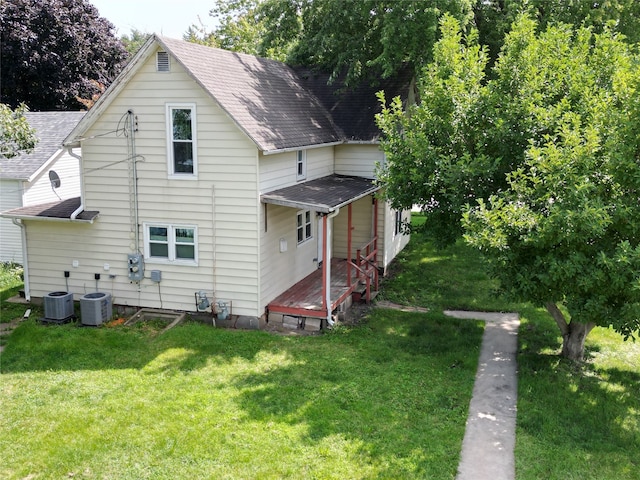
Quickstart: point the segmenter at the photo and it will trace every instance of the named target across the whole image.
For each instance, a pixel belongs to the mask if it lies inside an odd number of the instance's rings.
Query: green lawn
[[[495,294],[496,286],[487,278],[477,255],[460,244],[438,252],[416,234],[393,268],[393,277],[383,281],[383,299],[429,307],[431,313],[424,314],[375,309],[357,326],[342,326],[325,335],[301,337],[279,336],[264,332],[224,330],[190,321],[160,336],[154,329],[141,327],[81,328],[74,325],[41,326],[33,319],[22,323],[10,337],[0,361],[0,479],[108,478],[113,479],[282,479],[454,479],[482,336],[482,323],[444,318],[441,309],[516,310],[521,312],[518,416],[516,458],[518,479],[637,479],[638,471],[640,396],[640,348],[605,329],[596,329],[588,339],[588,361],[581,368],[559,359],[557,329],[542,310],[505,302]],[[6,306],[6,284],[2,293],[2,320],[25,311]]]

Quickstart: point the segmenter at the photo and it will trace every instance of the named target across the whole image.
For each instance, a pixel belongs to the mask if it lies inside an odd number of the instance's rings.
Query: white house
[[[376,288],[377,278],[409,240],[398,228],[405,212],[393,212],[378,195],[379,187],[374,180],[376,162],[383,162],[373,115],[376,108],[375,89],[365,87],[336,95],[337,86],[330,87],[319,77],[275,61],[160,37],[152,36],[64,142],[67,147],[82,148],[82,193],[79,199],[16,209],[1,214],[24,225],[28,252],[28,295],[39,297],[64,288],[77,297],[96,290],[111,293],[115,305],[197,311],[202,291],[215,307],[218,300],[229,306],[231,317],[256,326],[293,317],[317,326],[346,304],[363,284],[363,297]],[[398,82],[390,94],[402,93],[409,82]]]
[[[76,197],[80,194],[79,159],[62,146],[63,141],[84,115],[84,112],[27,112],[25,116],[29,124],[35,131],[38,143],[32,152],[9,158],[0,158],[0,211]],[[0,218],[0,261],[23,263],[21,228],[13,223],[11,219]]]

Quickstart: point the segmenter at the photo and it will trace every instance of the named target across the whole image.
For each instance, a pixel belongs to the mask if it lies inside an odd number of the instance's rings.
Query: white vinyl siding
[[[260,316],[264,311],[259,304],[259,197],[257,193],[257,148],[248,138],[176,62],[172,62],[170,72],[156,72],[156,55],[152,55],[85,135],[88,139],[83,142],[85,209],[101,211],[94,224],[27,222],[32,280],[32,295],[37,297],[65,286],[62,271],[70,271],[69,288],[78,297],[96,288],[94,274],[103,272],[98,288],[112,293],[114,304],[194,311],[194,291],[205,290],[211,297],[231,300],[233,315]],[[197,266],[169,263],[146,267],[145,278],[137,286],[128,281],[127,254],[144,250],[144,224],[190,225],[197,228]],[[197,124],[198,178],[190,182],[179,182],[167,176],[167,138],[166,103],[197,106]],[[116,129],[119,121],[129,109],[138,117],[138,130],[135,137],[138,184],[139,246],[135,245],[130,175],[126,137],[107,133]],[[162,270],[161,288],[149,278],[151,269]],[[109,275],[104,275],[104,263],[110,266]],[[78,268],[71,267],[73,260],[79,260]]]
[[[22,263],[22,244],[20,227],[13,224],[11,219],[0,218],[0,261]],[[18,180],[0,180],[0,211],[8,210],[22,206],[22,182]]]
[[[371,196],[366,196],[352,204],[352,255],[355,257],[356,250],[371,241],[373,233],[373,209]],[[340,211],[339,215],[333,220],[334,224],[333,232],[334,232],[333,252],[335,257],[344,258],[348,258],[348,240],[347,236],[348,228],[348,206],[344,206]]]
[[[267,212],[266,227],[266,233],[263,224],[261,243],[261,303],[265,306],[281,293],[317,269],[317,241],[309,241],[297,246],[297,209],[270,204],[262,207]],[[281,240],[288,246],[285,251],[281,251]],[[315,223],[317,217],[312,211],[312,222]]]
[[[378,225],[379,247],[378,263],[385,271],[391,262],[404,247],[409,243],[410,235],[402,233],[395,234],[395,230],[397,225],[398,211],[391,208],[386,202],[379,202],[379,208]],[[404,219],[409,220],[411,212],[407,210],[400,212],[400,216]]]
[[[27,187],[23,198],[24,206],[33,205],[67,199],[81,196],[80,177],[80,167],[78,159],[69,155],[66,151],[61,151],[57,159],[36,175]],[[60,179],[60,187],[53,189],[50,182],[49,173],[51,170],[55,171]]]
[[[263,193],[295,184],[299,181],[297,177],[297,161],[298,155],[296,151],[277,154],[267,155],[260,155],[259,159],[260,177],[260,191]],[[324,147],[305,150],[306,163],[305,180],[312,180],[333,174],[333,147]]]
[[[336,174],[358,176],[368,178],[375,178],[375,164],[384,162],[384,154],[380,149],[378,145],[372,144],[348,144],[336,146],[335,171]]]

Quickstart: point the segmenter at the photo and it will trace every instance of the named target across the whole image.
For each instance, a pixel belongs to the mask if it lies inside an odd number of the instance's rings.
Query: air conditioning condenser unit
[[[96,292],[87,294],[81,297],[80,301],[81,313],[81,321],[83,325],[89,325],[98,326],[110,320],[112,315],[112,310],[111,293]]]
[[[73,316],[74,314],[73,293],[64,291],[57,291],[46,294],[43,298],[44,312],[45,319],[50,320],[57,320],[55,321],[65,320]]]

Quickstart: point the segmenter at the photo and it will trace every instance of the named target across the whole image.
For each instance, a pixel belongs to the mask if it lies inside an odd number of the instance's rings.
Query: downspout
[[[332,310],[331,307],[331,257],[330,253],[332,248],[331,241],[332,221],[330,221],[338,215],[340,211],[340,208],[337,209],[325,216],[325,226],[324,230],[325,242],[324,240],[325,249],[323,261],[323,265],[326,265],[326,273],[323,277],[325,281],[323,287],[325,298],[325,302],[327,310],[327,316],[326,320],[328,325],[332,326],[334,322],[331,317]]]
[[[26,230],[26,225],[19,219],[13,218],[12,222],[21,229],[22,252],[23,256],[23,277],[25,297],[26,301],[30,302],[31,299],[30,294],[29,271],[28,264],[27,243]]]
[[[75,220],[80,213],[84,211],[84,186],[83,175],[82,156],[78,155],[73,152],[73,147],[68,145],[67,150],[69,155],[75,158],[79,161],[80,188],[81,189],[80,202],[80,206],[71,214],[70,219]]]

